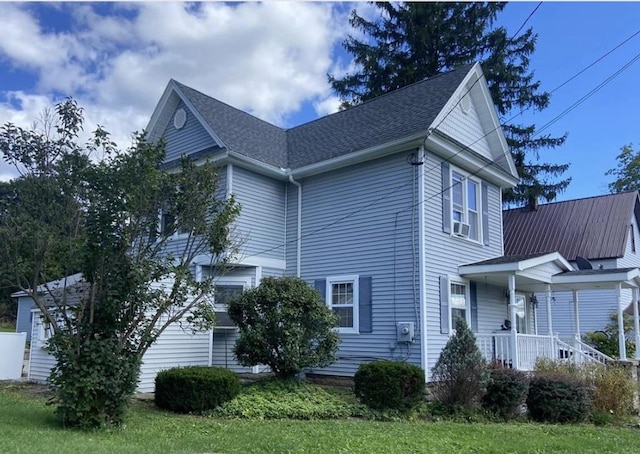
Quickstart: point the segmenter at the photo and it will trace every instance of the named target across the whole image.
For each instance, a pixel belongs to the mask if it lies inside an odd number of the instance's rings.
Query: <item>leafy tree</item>
[[[611,357],[616,358],[620,358],[619,341],[618,337],[619,333],[617,313],[610,313],[610,322],[606,325],[602,331],[588,332],[584,334],[584,342],[591,346],[597,350]],[[635,342],[631,339],[627,338],[634,330],[632,317],[626,313],[623,313],[623,326],[625,337],[625,341],[626,353],[629,358],[633,357],[636,347]]]
[[[213,289],[213,272],[197,282],[191,271],[194,258],[199,255],[210,255],[212,269],[220,269],[235,252],[231,226],[240,211],[234,199],[220,200],[215,197],[218,185],[216,169],[210,162],[199,166],[184,158],[177,172],[168,173],[159,169],[165,154],[163,144],[147,143],[144,134],[136,134],[133,147],[125,152],[117,150],[105,129],[98,127],[86,145],[78,144],[78,136],[83,124],[83,111],[70,98],[56,106],[52,135],[7,124],[0,129],[0,150],[6,160],[21,170],[21,176],[9,182],[9,196],[2,199],[0,222],[0,254],[10,266],[14,284],[32,297],[43,315],[43,322],[54,333],[46,346],[57,361],[50,378],[57,413],[66,425],[78,427],[101,427],[121,424],[127,403],[136,386],[142,356],[168,326],[180,320],[188,321],[194,330],[210,326],[213,313],[207,297]],[[80,284],[53,289],[46,282],[80,271],[84,277]],[[173,214],[172,229],[158,228],[160,211]],[[175,230],[185,232],[180,241],[173,240]],[[102,153],[103,159],[95,163],[89,156]],[[167,252],[170,240],[172,253]]]
[[[432,378],[435,383],[434,391],[435,399],[452,411],[472,408],[479,403],[489,378],[489,374],[486,363],[477,345],[475,337],[463,318],[456,318],[455,333],[450,338],[441,353],[432,371]]]
[[[534,72],[529,70],[530,56],[535,51],[536,36],[530,28],[517,37],[510,37],[504,27],[493,27],[498,14],[504,9],[505,3],[477,2],[473,3],[453,2],[425,2],[389,3],[375,2],[380,14],[375,20],[368,20],[352,11],[350,24],[365,37],[350,35],[342,45],[354,58],[357,69],[341,78],[329,75],[329,82],[342,101],[342,108],[352,106],[410,84],[477,60],[483,60],[483,70],[496,107],[521,180],[516,189],[506,191],[503,198],[505,204],[534,204],[540,198],[551,201],[568,186],[570,179],[550,180],[561,176],[569,166],[538,162],[540,149],[559,147],[565,142],[566,135],[556,138],[546,135],[533,138],[536,126],[513,123],[503,124],[513,113],[531,108],[539,112],[548,106],[551,94],[540,91],[540,82],[534,79]]]
[[[609,184],[608,187],[611,193],[617,193],[629,191],[636,191],[640,190],[640,150],[634,151],[631,144],[626,144],[620,150],[620,152],[616,158],[618,163],[616,168],[608,170],[604,175],[612,175],[617,178],[614,182]]]
[[[294,277],[273,278],[269,277],[263,279],[258,287],[245,292],[238,298],[230,302],[228,310],[229,316],[239,327],[240,335],[233,350],[241,365],[248,366],[267,364],[278,378],[291,378],[306,367],[325,367],[335,361],[339,340],[338,334],[333,330],[337,325],[337,317],[324,303],[318,292],[301,279]]]

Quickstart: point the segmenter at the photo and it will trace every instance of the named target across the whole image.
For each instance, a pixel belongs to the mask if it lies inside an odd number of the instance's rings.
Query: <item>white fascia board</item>
[[[498,264],[463,265],[459,266],[459,275],[472,275],[493,274],[503,272],[512,272],[525,271],[547,263],[554,262],[562,269],[569,271],[573,270],[569,263],[557,252],[553,252],[542,256],[523,260]]]
[[[233,260],[225,265],[230,266],[263,267],[279,269],[283,270],[286,269],[286,260],[255,256],[255,257],[247,256],[249,257],[241,257]],[[193,260],[192,263],[196,265],[215,266],[210,255],[204,254],[196,256]]]
[[[162,132],[158,129],[164,129],[165,125],[158,124],[158,121],[165,109],[170,108],[175,108],[176,103],[169,103],[173,96],[177,96],[187,107],[220,148],[226,148],[224,143],[208,124],[189,100],[182,92],[173,79],[171,79],[166,88],[151,118],[146,130],[149,132],[149,138],[152,142],[159,138]]]
[[[228,153],[228,162],[263,175],[278,179],[285,180],[288,178],[289,173],[288,169],[281,168],[265,163],[261,161],[241,154],[230,150]]]
[[[628,282],[633,282],[637,284],[640,279],[640,272],[637,268],[627,271],[621,271],[611,270],[611,272],[605,273],[578,275],[554,275],[553,278],[552,283],[562,285],[582,284],[599,283],[603,284],[607,283],[614,284]]]
[[[428,149],[436,153],[447,161],[468,171],[472,172],[482,178],[497,185],[501,188],[510,188],[514,187],[518,184],[519,179],[511,175],[496,165],[492,165],[488,159],[476,154],[471,150],[465,150],[465,148],[444,137],[445,134],[436,130],[426,139],[425,143]]]
[[[291,170],[291,175],[297,178],[301,178],[337,169],[343,167],[386,156],[409,149],[413,147],[417,148],[423,144],[424,140],[428,133],[426,131],[379,145],[337,157]]]
[[[506,160],[512,177],[516,182],[515,186],[519,180],[519,177],[505,137],[485,78],[480,63],[476,62],[460,84],[456,89],[446,104],[436,117],[428,129],[437,131],[436,126],[440,124],[449,113],[453,110],[457,100],[469,91],[477,89],[481,91],[484,102],[483,106],[486,113],[491,117],[490,134],[495,134],[500,144],[502,157]],[[470,89],[467,87],[471,84],[476,84]]]

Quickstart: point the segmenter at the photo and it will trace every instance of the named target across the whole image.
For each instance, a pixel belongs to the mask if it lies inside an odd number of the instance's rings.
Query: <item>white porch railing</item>
[[[564,360],[579,363],[589,362],[604,363],[613,359],[578,340],[571,345],[560,340],[555,336],[532,335],[520,334],[513,332],[502,332],[490,334],[476,334],[477,344],[484,358],[489,362],[497,362],[506,367],[513,367],[525,371],[533,371],[536,361],[540,358],[555,360]],[[514,353],[514,346],[517,350]]]

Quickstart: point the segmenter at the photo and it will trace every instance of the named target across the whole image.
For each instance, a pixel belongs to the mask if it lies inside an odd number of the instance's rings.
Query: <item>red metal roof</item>
[[[637,191],[539,205],[537,210],[526,208],[511,209],[503,211],[504,245],[504,255],[534,254],[558,251],[569,261],[574,261],[577,256],[593,259],[617,258],[624,256],[627,235],[634,211],[640,212],[640,204]]]

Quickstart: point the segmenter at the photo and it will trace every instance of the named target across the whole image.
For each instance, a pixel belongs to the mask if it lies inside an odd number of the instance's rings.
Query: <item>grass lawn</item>
[[[375,422],[356,420],[319,421],[249,421],[174,415],[157,411],[150,402],[136,402],[123,429],[88,433],[62,429],[53,415],[53,408],[45,405],[44,397],[30,395],[10,384],[0,382],[0,452],[7,453],[146,453],[413,453],[637,453],[640,448],[640,429],[602,428],[587,425],[563,426],[524,424],[482,424],[403,422]]]
[[[15,332],[15,330],[16,328],[14,323],[0,322],[0,332]]]

